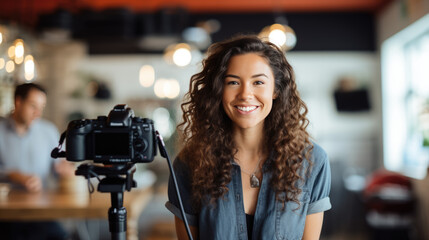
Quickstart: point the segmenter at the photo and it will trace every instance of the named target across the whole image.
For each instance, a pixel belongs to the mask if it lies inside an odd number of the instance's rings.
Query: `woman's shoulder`
[[[312,147],[311,158],[311,159],[313,163],[315,159],[316,160],[319,162],[322,161],[327,161],[328,157],[328,156],[326,152],[320,145],[315,142],[312,142],[313,148]]]
[[[312,142],[313,147],[311,151],[310,164],[311,173],[312,172],[319,172],[321,168],[326,168],[326,166],[329,166],[329,159],[328,155],[324,149],[318,144],[316,142]]]
[[[329,162],[328,156],[326,152],[320,145],[313,141],[312,141],[308,148],[305,151],[305,159],[302,163],[301,170],[302,168],[303,173],[305,172],[309,173],[310,171],[311,175],[318,171],[324,166],[330,163]]]

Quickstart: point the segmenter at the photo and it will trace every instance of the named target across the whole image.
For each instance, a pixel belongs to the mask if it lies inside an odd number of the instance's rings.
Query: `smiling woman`
[[[183,202],[187,220],[194,238],[203,239],[318,239],[322,228],[323,212],[331,208],[329,197],[330,185],[330,169],[328,159],[323,149],[315,143],[310,141],[306,128],[308,124],[306,106],[299,96],[292,68],[279,48],[270,42],[264,41],[255,36],[240,36],[233,39],[214,44],[209,48],[207,57],[203,61],[203,70],[192,76],[190,89],[182,105],[183,121],[178,128],[182,130],[184,146],[174,164],[175,171]],[[165,206],[175,215],[176,231],[179,239],[186,239],[185,225],[179,210],[179,204],[173,188],[173,179],[169,181],[169,200]]]

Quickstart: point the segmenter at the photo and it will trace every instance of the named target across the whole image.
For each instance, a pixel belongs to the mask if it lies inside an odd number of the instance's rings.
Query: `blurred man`
[[[62,176],[70,176],[74,175],[74,166],[63,159],[59,160],[55,160],[49,156],[51,151],[58,144],[59,134],[55,126],[51,123],[40,118],[46,104],[46,91],[39,85],[32,83],[17,85],[15,92],[15,109],[8,117],[0,120],[0,181],[10,182],[15,187],[20,187],[32,192],[39,192],[48,184],[48,180],[51,175]],[[0,229],[3,236],[3,231],[9,232],[14,239],[21,239],[18,234],[25,234],[25,228],[30,228],[28,232],[32,235],[22,236],[22,239],[64,239],[66,234],[59,224],[52,222],[24,223],[8,223],[0,222]]]

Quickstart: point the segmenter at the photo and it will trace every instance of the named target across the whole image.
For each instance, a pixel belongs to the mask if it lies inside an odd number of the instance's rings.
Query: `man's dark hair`
[[[26,83],[18,85],[15,89],[15,100],[19,97],[24,100],[26,99],[30,90],[34,89],[42,92],[46,94],[47,94],[46,90],[41,85],[33,83]]]

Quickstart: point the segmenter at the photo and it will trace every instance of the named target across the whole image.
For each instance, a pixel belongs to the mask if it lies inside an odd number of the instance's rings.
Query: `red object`
[[[364,191],[364,196],[368,197],[378,192],[379,190],[387,185],[392,186],[392,185],[396,185],[399,187],[403,187],[411,190],[412,185],[410,179],[407,177],[398,173],[393,172],[385,170],[386,169],[380,169],[382,170],[378,170],[371,175]]]
[[[381,213],[394,213],[399,214],[410,213],[414,208],[414,198],[412,194],[412,185],[409,177],[407,177],[398,173],[388,171],[384,169],[382,169],[375,172],[370,176],[366,187],[364,190],[364,200],[367,211],[375,211]]]

